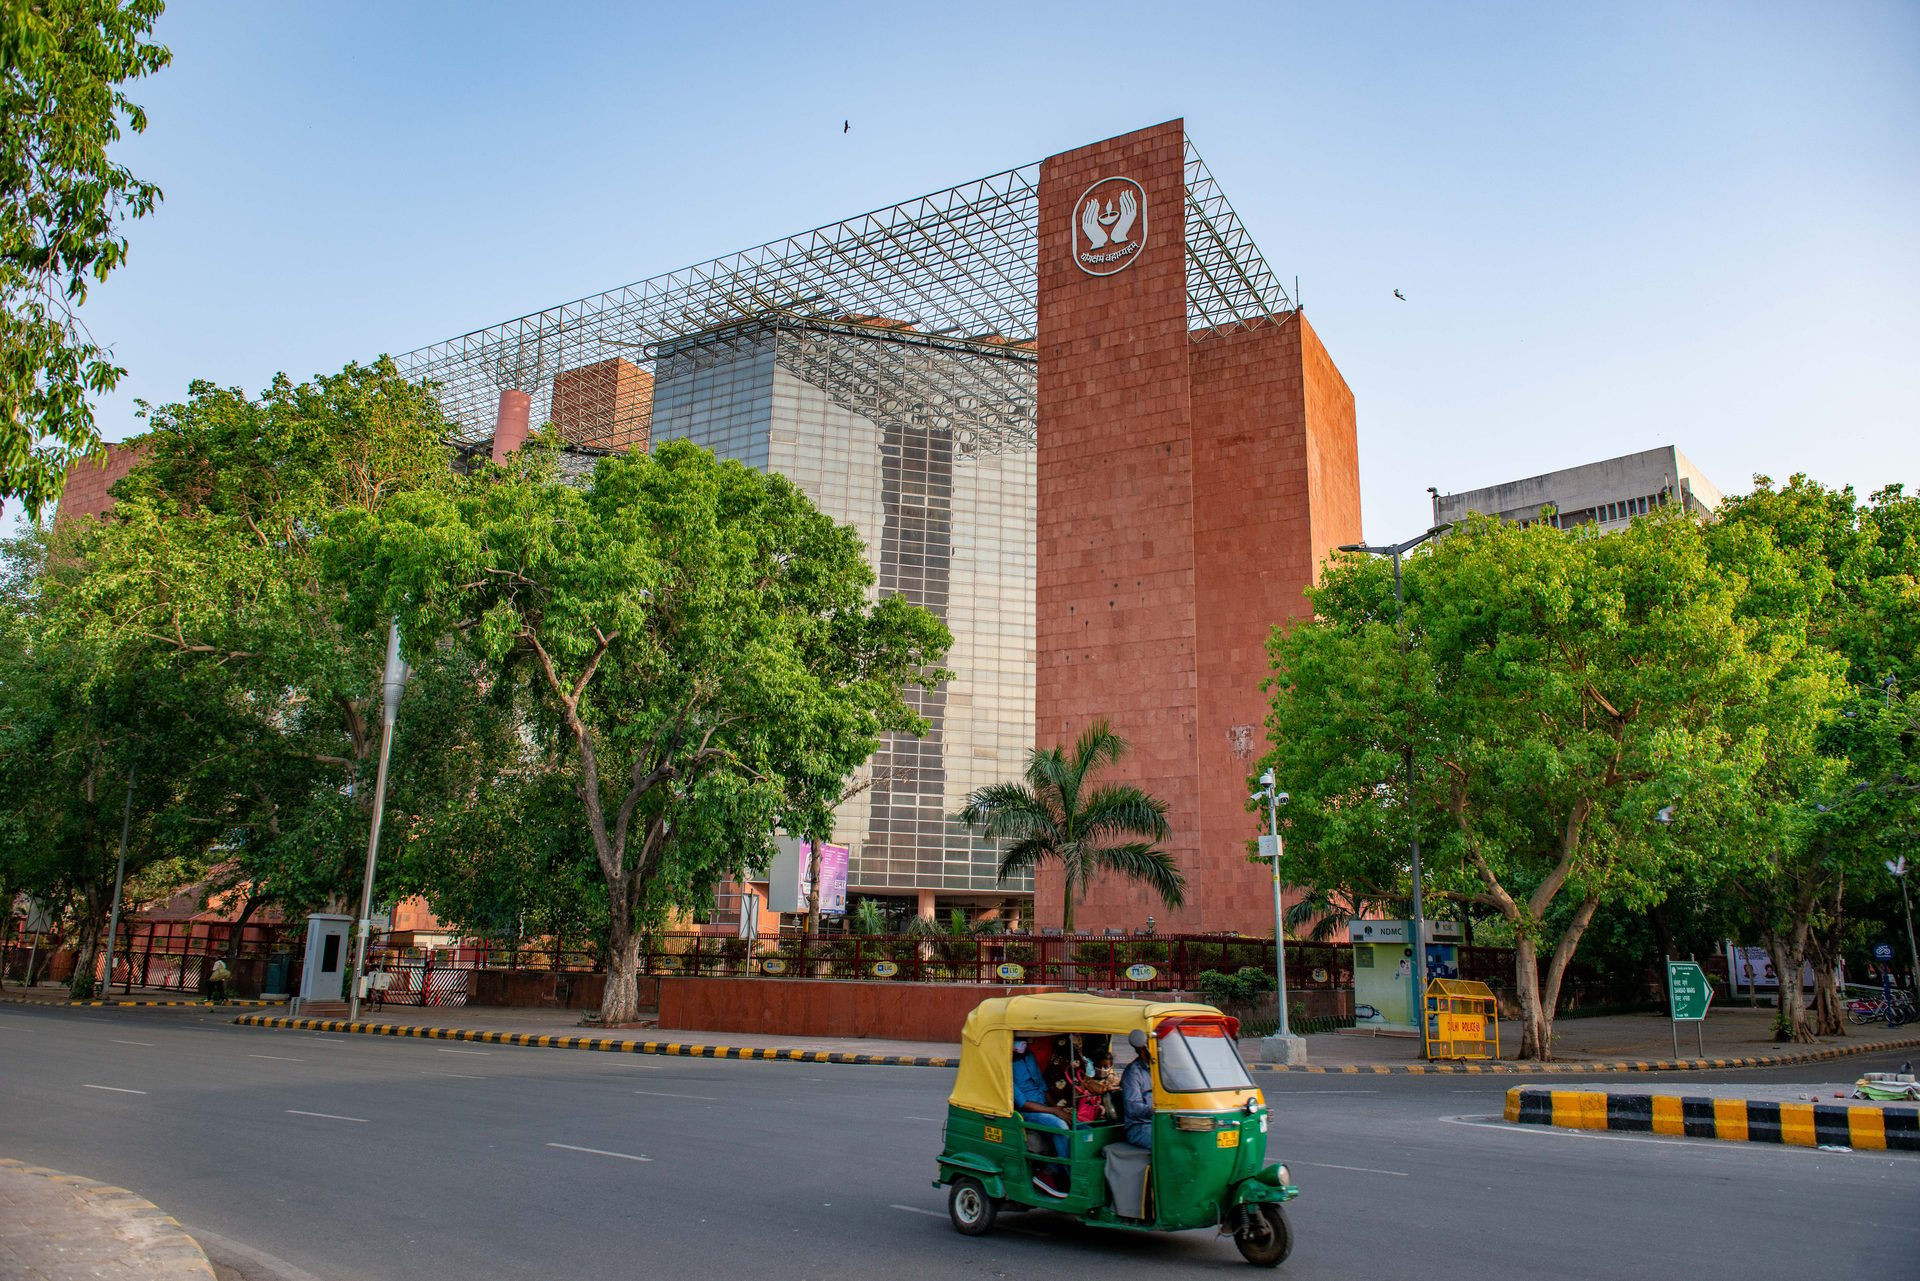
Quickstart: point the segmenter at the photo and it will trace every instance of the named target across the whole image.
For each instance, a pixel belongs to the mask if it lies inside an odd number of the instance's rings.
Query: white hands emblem
[[[1108,243],[1107,233],[1101,224],[1102,219],[1098,200],[1088,199],[1083,207],[1081,218],[1081,227],[1088,239],[1090,248],[1098,250]]]
[[[1138,206],[1131,190],[1123,190],[1118,201],[1118,211],[1111,219],[1103,218],[1103,222],[1112,221],[1112,226],[1108,236],[1112,243],[1119,244],[1128,241],[1133,227],[1138,215]]]
[[[1074,216],[1074,259],[1089,274],[1103,276],[1122,270],[1139,256],[1147,241],[1148,215],[1144,190],[1131,178],[1115,176],[1098,180],[1080,196]]]

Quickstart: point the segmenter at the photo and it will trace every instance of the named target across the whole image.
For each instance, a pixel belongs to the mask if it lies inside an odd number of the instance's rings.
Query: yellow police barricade
[[[1492,991],[1482,982],[1442,978],[1429,981],[1425,1002],[1425,1041],[1427,1057],[1431,1059],[1497,1059],[1499,1055],[1497,1000]]]

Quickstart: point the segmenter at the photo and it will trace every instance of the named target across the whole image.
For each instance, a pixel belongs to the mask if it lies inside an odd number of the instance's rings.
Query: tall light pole
[[[1911,972],[1910,977],[1916,990],[1916,997],[1920,997],[1920,946],[1916,946],[1912,912],[1907,883],[1907,860],[1904,855],[1896,860],[1886,860],[1885,865],[1901,886],[1906,928],[1909,940]]]
[[[371,927],[371,909],[379,838],[382,821],[391,742],[399,703],[410,671],[401,656],[400,637],[397,619],[390,626],[389,644],[382,684],[383,706],[383,724],[376,779],[376,796],[371,821],[361,903],[357,921],[357,943],[349,990],[349,1021],[357,1021],[361,988]]]
[[[1253,793],[1251,799],[1267,801],[1270,820],[1270,835],[1259,837],[1259,855],[1272,860],[1272,883],[1274,900],[1278,1023],[1276,1033],[1266,1040],[1266,1059],[1287,1064],[1304,1065],[1306,1058],[1304,1040],[1290,1033],[1284,948],[1284,926],[1281,869],[1284,847],[1278,826],[1278,808],[1288,803],[1288,794],[1277,789],[1274,771],[1267,768],[1260,777],[1261,789]]]
[[[1278,1035],[1284,1038],[1290,1036],[1284,951],[1284,931],[1281,862],[1284,852],[1284,845],[1278,829],[1278,808],[1290,799],[1287,793],[1277,791],[1274,772],[1270,768],[1260,775],[1261,790],[1253,795],[1258,799],[1265,799],[1269,808],[1271,836],[1260,841],[1262,857],[1271,858],[1275,922],[1276,952],[1276,977],[1279,1008]]]
[[[123,826],[120,838],[107,945],[103,997],[111,997],[111,991],[114,953],[120,910],[134,786],[137,763],[129,765],[129,775],[123,813]]]
[[[1415,799],[1414,752],[1410,736],[1403,748],[1406,805],[1411,853],[1413,952],[1416,987],[1415,1013],[1425,1029],[1424,997],[1427,984],[1426,943],[1424,927],[1424,894]],[[1340,547],[1339,551],[1391,557],[1396,610],[1396,629],[1399,633],[1403,665],[1409,650],[1409,637],[1405,627],[1401,561],[1404,555],[1450,528],[1450,522],[1436,525],[1416,537],[1394,545],[1349,544]],[[1421,1055],[1425,1057],[1425,1035],[1421,1039]]]

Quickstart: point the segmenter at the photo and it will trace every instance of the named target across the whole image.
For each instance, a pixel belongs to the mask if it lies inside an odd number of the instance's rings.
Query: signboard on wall
[[[1736,947],[1732,948],[1733,956],[1732,981],[1736,991],[1773,991],[1779,989],[1780,984],[1767,949],[1763,947]],[[1802,988],[1811,991],[1815,985],[1811,964],[1803,964]]]
[[[806,911],[811,887],[811,846],[809,842],[789,837],[779,837],[776,842],[777,852],[769,870],[769,910],[788,913]],[[820,883],[819,908],[822,913],[836,914],[845,912],[850,853],[849,847],[823,842],[820,848]]]

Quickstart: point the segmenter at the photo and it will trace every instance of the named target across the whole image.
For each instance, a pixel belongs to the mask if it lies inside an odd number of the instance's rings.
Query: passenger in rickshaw
[[[1112,1070],[1112,1056],[1109,1039],[1104,1036],[1081,1036],[1071,1076],[1074,1093],[1076,1119],[1082,1124],[1108,1124],[1118,1118],[1115,1105],[1119,1084]]]
[[[1127,1142],[1141,1148],[1151,1149],[1154,1109],[1151,1069],[1147,1051],[1148,1037],[1144,1030],[1136,1029],[1129,1033],[1129,1043],[1135,1051],[1135,1057],[1122,1074],[1120,1085],[1120,1120],[1124,1122]]]
[[[1049,1102],[1047,1076],[1027,1040],[1018,1039],[1013,1042],[1013,1063],[1012,1080],[1015,1106],[1026,1126],[1066,1131],[1070,1128],[1069,1111]],[[1042,1192],[1055,1197],[1066,1198],[1070,1185],[1067,1167],[1050,1163],[1036,1168],[1032,1181]],[[1066,1133],[1047,1137],[1056,1156],[1065,1159],[1069,1143]]]

